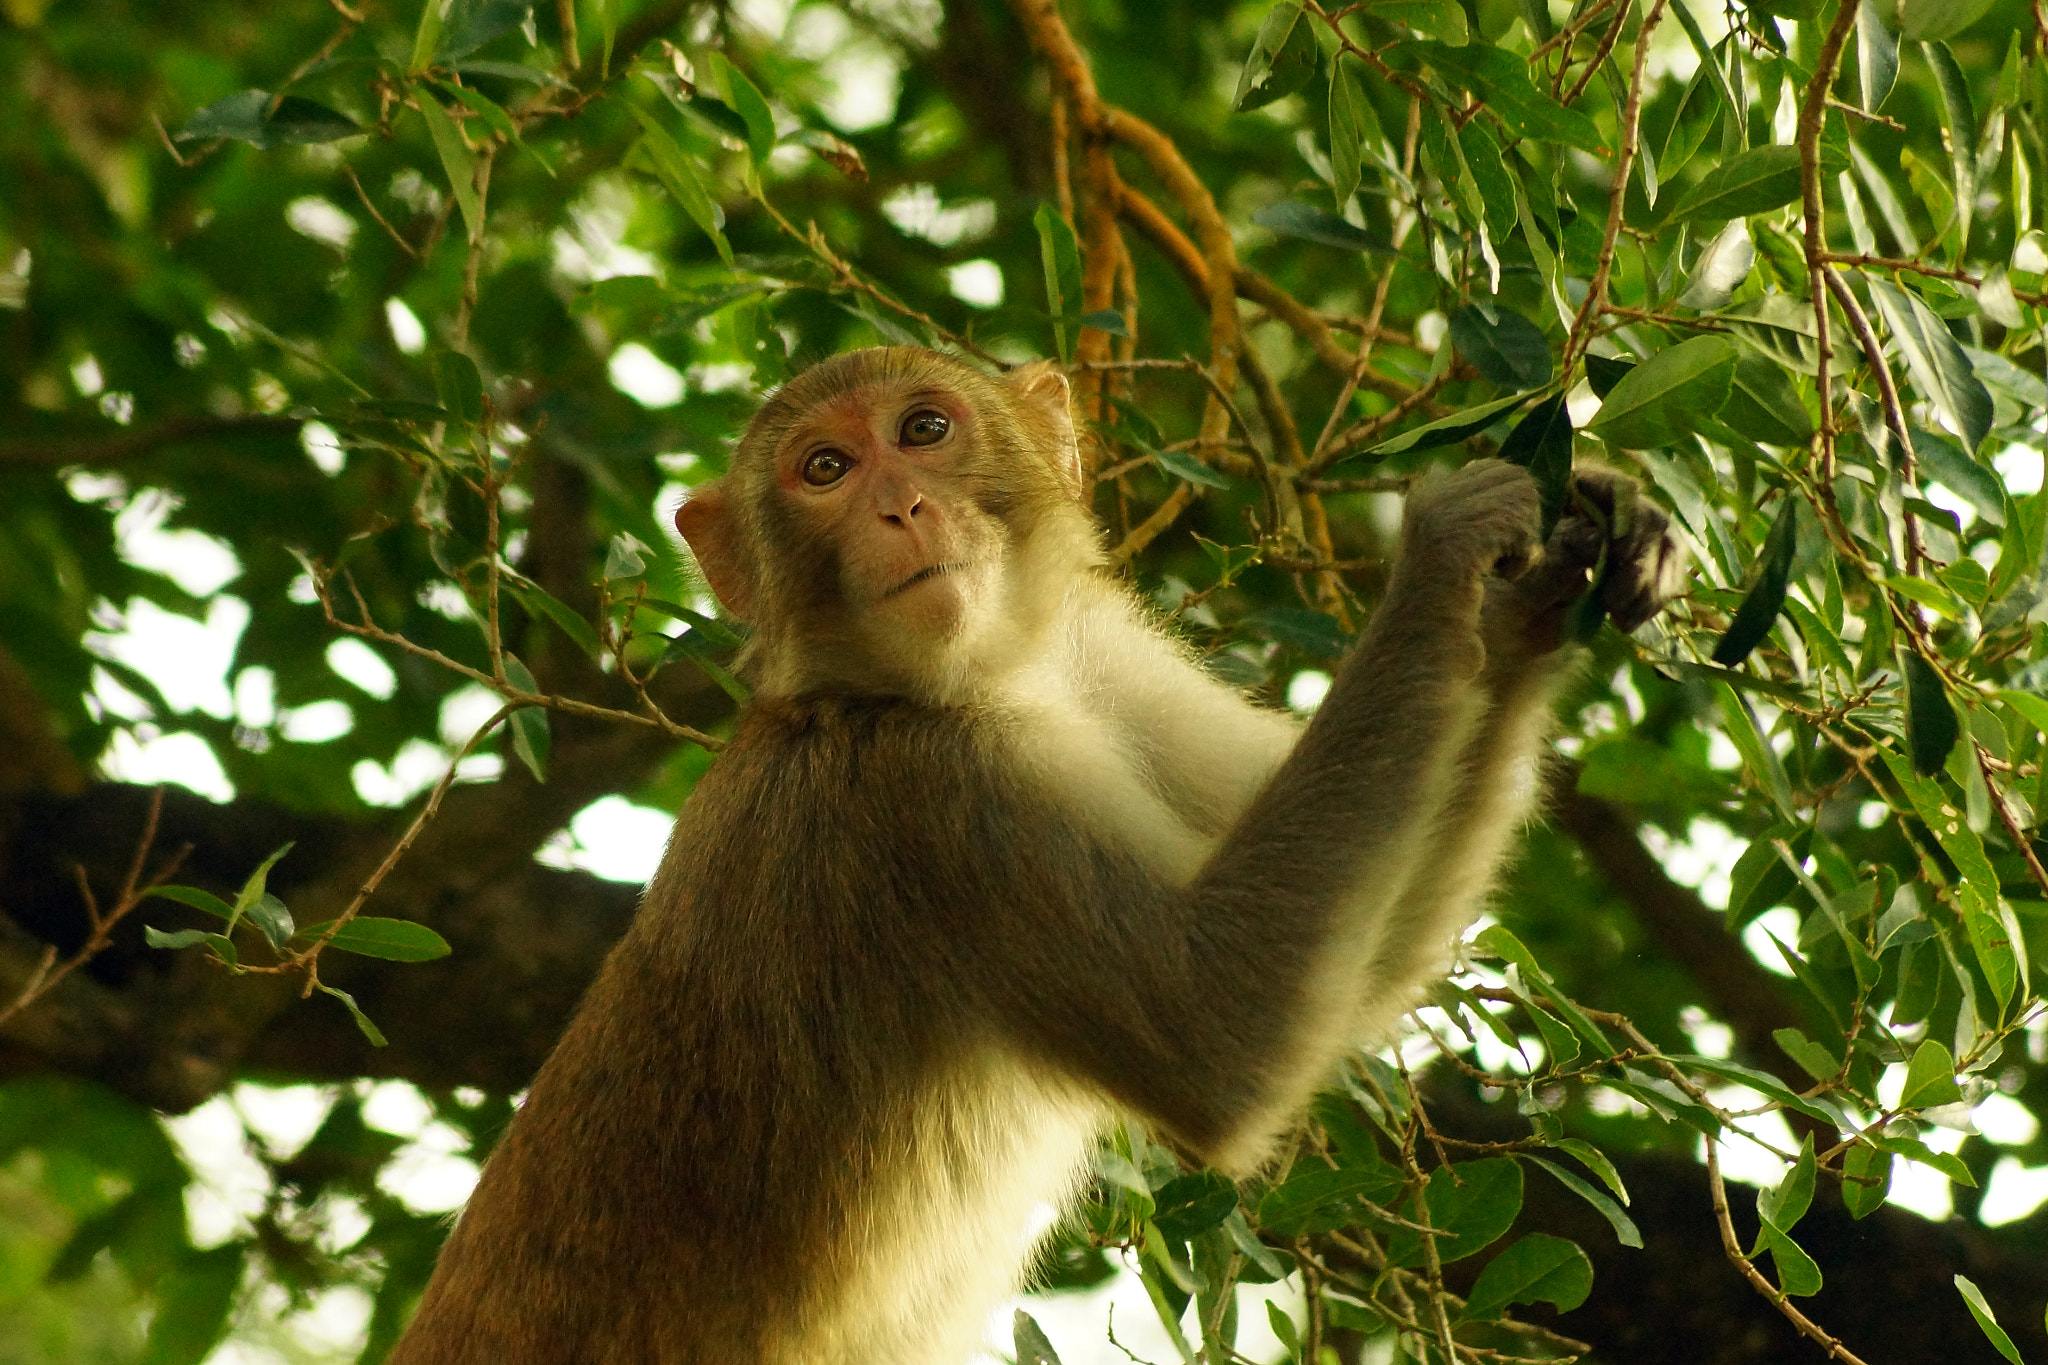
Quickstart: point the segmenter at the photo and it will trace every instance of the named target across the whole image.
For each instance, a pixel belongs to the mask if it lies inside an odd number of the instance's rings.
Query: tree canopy
[[[1556,515],[1575,459],[1626,469],[1673,515],[1696,569],[1688,595],[1634,636],[1577,610],[1587,665],[1564,699],[1539,822],[1449,981],[1385,1049],[1357,1057],[1274,1168],[1235,1187],[1131,1121],[1105,1142],[1088,1200],[1054,1232],[1005,1351],[1021,1362],[1124,1358],[1061,1306],[1115,1274],[1156,1314],[1156,1360],[1240,1360],[2048,1360],[2048,1015],[2032,971],[2048,971],[2048,491],[2048,244],[2034,172],[2048,163],[2048,18],[2023,0],[672,0],[3,1],[0,5],[0,1227],[0,1361],[380,1360],[413,1308],[447,1224],[429,1188],[484,1157],[638,894],[586,869],[606,825],[681,806],[747,691],[729,669],[740,640],[668,524],[686,488],[717,473],[760,395],[813,360],[861,344],[931,344],[996,368],[1051,356],[1073,376],[1110,560],[1220,675],[1276,705],[1311,710],[1383,585],[1404,489],[1427,470],[1489,455],[1528,465]]]

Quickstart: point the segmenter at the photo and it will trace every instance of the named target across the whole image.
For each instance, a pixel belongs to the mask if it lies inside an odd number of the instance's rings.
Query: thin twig
[[[158,786],[153,792],[135,852],[113,904],[102,912],[81,864],[74,867],[90,928],[86,941],[60,965],[55,945],[46,946],[30,976],[11,1003],[0,1009],[0,1025],[15,1016],[109,946],[116,926],[174,874],[190,851],[189,844],[171,856],[145,881],[144,869],[157,834],[165,788]]]
[[[1649,13],[1644,17],[1636,40],[1634,65],[1621,121],[1620,139],[1608,214],[1594,276],[1567,339],[1560,369],[1567,376],[1590,340],[1591,324],[1605,305],[1616,241],[1622,221],[1628,181],[1637,151],[1645,68],[1651,45],[1650,38],[1663,15],[1666,0],[1654,0]]]
[[[1718,1142],[1710,1136],[1705,1138],[1709,1184],[1724,1254],[1762,1296],[1774,1304],[1800,1332],[1821,1346],[1830,1357],[1851,1365],[1867,1365],[1860,1358],[1793,1306],[1784,1290],[1771,1284],[1741,1251],[1734,1230],[1725,1188],[1718,1161]]]
[[[400,249],[417,262],[420,258],[420,253],[382,214],[373,203],[359,179],[352,165],[344,163],[344,171],[354,187],[362,204],[376,223],[381,226]]]

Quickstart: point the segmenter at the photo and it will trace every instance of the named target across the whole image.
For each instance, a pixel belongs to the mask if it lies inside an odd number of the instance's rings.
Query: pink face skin
[[[973,410],[945,391],[919,390],[898,394],[864,387],[831,400],[783,439],[776,461],[776,484],[839,545],[848,600],[923,634],[952,635],[993,573],[996,527],[969,495],[958,465],[972,441]]]

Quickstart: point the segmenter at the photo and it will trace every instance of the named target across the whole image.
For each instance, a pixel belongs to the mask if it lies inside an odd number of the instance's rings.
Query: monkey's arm
[[[1559,518],[1537,567],[1513,581],[1489,583],[1480,628],[1489,655],[1481,681],[1486,706],[1459,760],[1454,782],[1418,872],[1373,971],[1380,978],[1421,983],[1447,957],[1450,944],[1478,912],[1506,852],[1541,793],[1541,764],[1555,696],[1583,654],[1563,640],[1566,612],[1583,592],[1605,544],[1610,566],[1602,587],[1604,605],[1625,631],[1641,625],[1682,588],[1687,562],[1664,514],[1623,475],[1595,466],[1583,468],[1573,479],[1580,500],[1598,507],[1599,519],[1574,510]],[[1369,1000],[1365,1027],[1370,1034],[1383,1030],[1411,999]]]
[[[1251,1165],[1354,1039],[1358,995],[1405,995],[1411,983],[1372,970],[1401,930],[1397,902],[1422,857],[1485,699],[1479,679],[1486,655],[1479,633],[1484,578],[1497,562],[1526,561],[1534,538],[1535,488],[1522,472],[1485,461],[1418,490],[1410,504],[1405,548],[1380,609],[1298,745],[1189,885],[1136,894],[1115,850],[1097,846],[1067,874],[1084,879],[1048,898],[1065,920],[1029,947],[997,933],[982,946],[1012,954],[1010,968],[986,979],[995,1008],[1039,1048],[1165,1124],[1220,1166]]]

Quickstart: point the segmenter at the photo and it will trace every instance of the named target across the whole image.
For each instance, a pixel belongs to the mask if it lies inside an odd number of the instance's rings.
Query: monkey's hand
[[[1682,590],[1688,567],[1686,554],[1673,533],[1667,514],[1643,495],[1633,479],[1602,466],[1581,466],[1573,475],[1571,501],[1553,529],[1536,566],[1513,581],[1489,583],[1482,621],[1490,671],[1517,665],[1553,653],[1562,646],[1567,609],[1584,592],[1605,548],[1607,565],[1600,588],[1603,604],[1619,629],[1626,631],[1639,627]]]
[[[1480,585],[1491,575],[1509,579],[1521,575],[1538,556],[1541,507],[1537,485],[1525,470],[1490,458],[1418,482],[1409,494],[1404,516],[1401,563],[1396,574],[1424,575],[1432,581],[1470,594],[1476,610]]]

